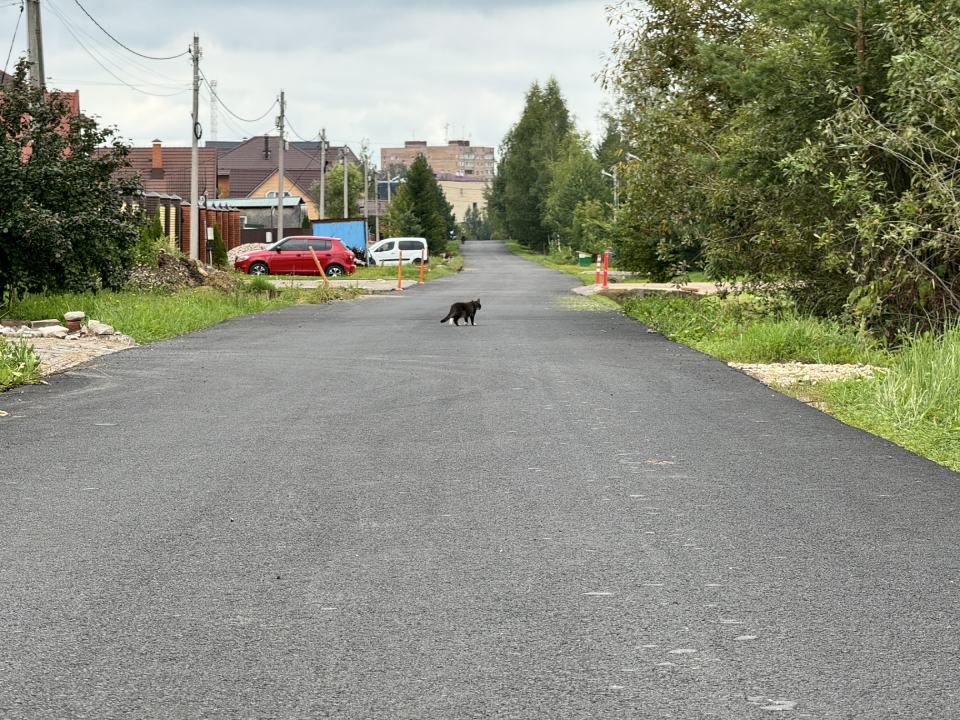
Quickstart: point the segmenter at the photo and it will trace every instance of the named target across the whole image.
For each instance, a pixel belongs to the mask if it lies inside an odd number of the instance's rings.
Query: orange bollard
[[[424,267],[425,253],[425,249],[421,249],[420,277],[419,284],[424,284]]]
[[[609,253],[604,251],[603,279],[603,287],[606,288],[608,287],[608,267]]]
[[[597,255],[596,274],[595,285],[600,285],[601,271],[601,255],[599,254]]]
[[[397,289],[398,291],[402,290],[402,251],[399,251],[398,274],[398,284]]]
[[[308,246],[311,253],[319,271],[325,285],[328,289],[330,286],[329,281],[317,256],[312,246]]]

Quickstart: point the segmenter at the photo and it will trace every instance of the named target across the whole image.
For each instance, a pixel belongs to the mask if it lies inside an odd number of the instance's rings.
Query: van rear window
[[[403,240],[399,242],[399,250],[414,250],[419,251],[424,249],[424,242],[417,240]]]

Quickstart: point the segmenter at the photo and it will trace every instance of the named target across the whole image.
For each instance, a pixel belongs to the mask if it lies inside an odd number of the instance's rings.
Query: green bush
[[[218,225],[213,225],[213,238],[211,246],[212,264],[216,267],[222,269],[226,269],[228,265],[228,260],[227,249]]]
[[[157,268],[160,250],[169,250],[170,243],[164,232],[161,220],[160,209],[158,208],[152,220],[147,223],[141,231],[140,238],[134,248],[134,260],[139,265],[149,265]]]
[[[250,292],[260,292],[277,289],[266,277],[261,276],[254,276],[246,283],[246,290]]]

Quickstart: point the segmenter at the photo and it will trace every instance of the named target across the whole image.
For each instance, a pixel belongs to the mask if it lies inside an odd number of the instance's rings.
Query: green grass
[[[580,272],[585,269],[579,265],[578,260],[563,254],[555,253],[546,255],[534,251],[514,241],[506,241],[505,245],[513,253],[521,257],[541,264],[551,269],[567,274],[576,276],[582,280],[584,284],[589,284],[585,276],[580,276]]]
[[[857,333],[838,322],[799,315],[790,308],[771,309],[763,302],[749,296],[732,296],[726,299],[711,295],[701,299],[674,297],[653,296],[625,301],[624,312],[673,339],[728,362],[757,363],[777,363],[794,362],[836,364],[859,363],[886,366],[890,358],[872,338]]]
[[[0,391],[18,385],[39,382],[39,373],[40,359],[35,353],[33,347],[23,340],[15,341],[0,337]]]
[[[197,330],[233,317],[308,303],[322,303],[334,299],[356,297],[351,289],[284,290],[278,298],[269,299],[267,295],[242,291],[226,293],[204,288],[169,294],[158,292],[135,293],[131,292],[97,293],[27,294],[9,315],[15,319],[32,320],[52,318],[62,319],[64,313],[70,311],[83,311],[89,319],[95,319],[113,326],[117,331],[131,336],[140,344],[166,339]]]
[[[871,382],[837,382],[820,389],[816,397],[826,404],[830,412],[843,421],[885,438],[912,451],[960,472],[960,327],[955,327],[942,336],[927,334],[914,338],[901,349],[886,376]]]

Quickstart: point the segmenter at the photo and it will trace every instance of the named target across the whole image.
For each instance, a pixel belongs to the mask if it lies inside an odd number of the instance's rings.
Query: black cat
[[[462,302],[454,303],[451,307],[449,313],[441,321],[441,325],[448,320],[459,327],[459,320],[463,319],[466,325],[468,320],[472,325],[475,325],[475,314],[481,307],[480,300],[479,299],[464,303]]]

